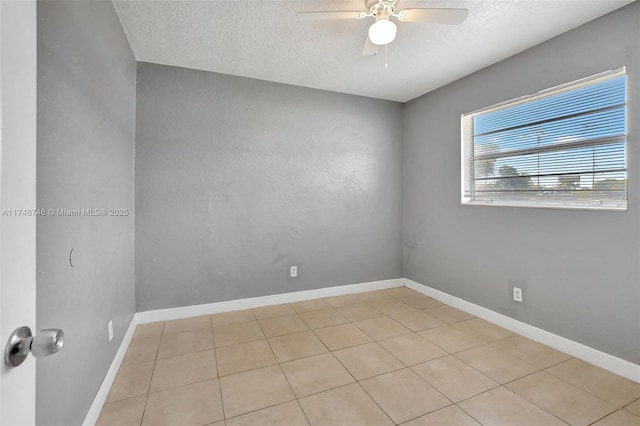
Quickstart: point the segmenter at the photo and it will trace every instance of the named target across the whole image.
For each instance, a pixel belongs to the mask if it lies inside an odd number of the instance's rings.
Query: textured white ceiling
[[[405,102],[553,37],[631,2],[632,0],[399,0],[398,9],[413,7],[460,7],[469,9],[469,18],[460,26],[411,23],[399,23],[397,39],[387,47],[378,48],[378,56],[360,57],[370,20],[303,21],[295,17],[298,11],[365,10],[363,0],[298,0],[292,1],[258,0],[159,1],[155,0],[113,1],[137,60],[204,70],[339,92]],[[388,56],[388,69],[385,65],[385,52]]]

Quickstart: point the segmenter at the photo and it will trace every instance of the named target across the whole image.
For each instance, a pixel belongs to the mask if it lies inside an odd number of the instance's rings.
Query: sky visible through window
[[[547,191],[557,192],[578,190],[594,192],[602,185],[615,185],[624,189],[622,196],[626,197],[626,75],[620,75],[605,80],[530,101],[479,114],[474,117],[474,178],[476,191],[500,192],[517,190],[541,193]]]

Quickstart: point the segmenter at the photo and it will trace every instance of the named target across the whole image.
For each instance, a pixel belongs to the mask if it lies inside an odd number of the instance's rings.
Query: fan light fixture
[[[371,42],[376,45],[386,45],[390,43],[395,39],[397,32],[397,27],[395,23],[391,21],[387,18],[382,18],[377,20],[372,24],[368,31],[368,35]]]
[[[396,24],[389,19],[392,12],[392,10],[384,9],[380,9],[376,10],[375,21],[370,27],[368,31],[369,40],[376,45],[386,45],[390,43],[396,38],[397,28]]]

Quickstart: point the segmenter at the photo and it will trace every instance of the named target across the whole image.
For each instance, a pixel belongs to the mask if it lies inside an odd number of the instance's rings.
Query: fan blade
[[[326,12],[299,12],[297,15],[298,18],[305,20],[321,20],[344,19],[360,19],[367,16],[367,12],[355,11],[328,11]]]
[[[397,16],[400,21],[407,22],[424,22],[444,24],[454,25],[462,23],[468,16],[468,9],[442,9],[426,8],[424,9],[406,9],[398,12]]]
[[[362,56],[373,56],[377,54],[377,46],[373,43],[371,41],[367,35],[367,37],[361,55]]]

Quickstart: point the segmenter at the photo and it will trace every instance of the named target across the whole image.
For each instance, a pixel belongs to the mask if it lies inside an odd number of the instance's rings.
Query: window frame
[[[525,95],[467,113],[461,114],[461,205],[467,205],[519,207],[558,209],[626,211],[628,202],[628,122],[628,85],[626,67],[621,67],[594,75],[553,87],[531,94]],[[474,182],[472,170],[475,166],[473,157],[474,131],[473,119],[478,115],[488,113],[559,94],[569,91],[615,78],[625,76],[625,95],[624,118],[625,125],[624,142],[625,170],[625,201],[611,201],[593,200],[583,201],[567,199],[563,200],[550,198],[545,200],[542,196],[527,200],[502,198],[492,199],[475,199],[467,195]]]

